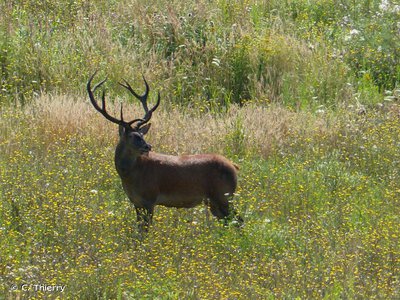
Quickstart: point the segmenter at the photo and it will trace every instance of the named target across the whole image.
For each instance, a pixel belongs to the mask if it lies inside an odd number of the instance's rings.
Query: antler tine
[[[88,92],[93,92],[93,94],[96,90],[98,88],[102,85],[107,81],[107,77],[103,80],[95,85],[92,91],[91,88],[91,83],[93,79],[96,75],[98,71],[96,70],[93,75],[89,78],[87,85],[87,88]]]
[[[128,82],[124,79],[123,78],[124,83],[118,83],[132,93],[142,104],[146,114],[148,111],[147,100],[149,92],[149,86],[143,75],[142,75],[145,83],[145,87],[146,89],[143,95],[140,95],[136,93]]]
[[[157,109],[160,103],[160,93],[158,90],[158,96],[157,101],[156,103],[150,111],[148,111],[148,113],[146,115],[149,114],[149,118],[151,118],[152,113]],[[146,116],[145,117],[145,119],[147,119]]]
[[[121,101],[120,108],[120,116],[122,122],[123,120],[123,104]]]
[[[133,90],[133,89],[128,82],[124,79],[123,78],[124,83],[119,82],[118,84],[125,88],[133,94],[136,98],[140,99],[143,97],[139,95]]]
[[[137,98],[141,101],[142,105],[143,105],[145,97],[147,97],[147,96],[146,92],[145,94],[141,96],[136,93],[128,82],[124,79],[123,78],[124,83],[119,82],[118,84],[125,88],[130,92]],[[143,121],[143,119],[139,118],[128,122],[128,123],[126,124],[131,125],[136,122]],[[147,107],[147,105],[145,103],[146,107],[145,110]]]
[[[128,122],[123,121],[123,105],[121,101],[120,113],[121,119],[124,123],[125,123],[130,126],[131,125],[136,122],[140,121],[144,121],[144,120],[139,118]]]
[[[148,110],[147,103],[147,99],[149,92],[150,89],[148,84],[143,74],[142,73],[142,77],[144,81],[146,90],[145,91],[144,95],[143,96],[145,100],[145,103],[142,105],[144,105],[146,109],[146,113]]]
[[[107,76],[106,78],[94,86],[93,91],[94,93],[98,87],[99,88],[102,84],[103,85],[107,80]]]
[[[93,79],[97,73],[97,70],[89,79],[87,83],[87,89],[89,96],[89,98],[92,104],[95,108],[97,110],[100,112],[101,112],[101,108],[98,105],[94,97],[93,93],[95,90],[96,89],[104,83],[106,79],[96,85],[95,86],[95,87],[92,92],[91,83]]]
[[[145,75],[142,75],[145,85],[145,91],[143,95],[140,95],[136,93],[128,82],[124,79],[123,80],[124,83],[118,83],[125,88],[138,99],[141,103],[145,112],[145,114],[143,118],[141,118],[135,119],[127,123],[130,125],[137,122],[139,123],[134,127],[137,129],[141,126],[145,124],[151,119],[152,113],[156,110],[159,105],[160,101],[160,93],[158,93],[158,100],[156,104],[153,108],[149,110],[147,103],[147,99],[149,94],[150,89],[148,84],[144,76]]]
[[[133,89],[129,83],[124,79],[123,80],[125,84],[121,83],[118,83],[122,86],[127,89],[137,98],[142,102],[142,104],[146,106],[147,108],[146,102],[149,92],[149,86],[147,82],[143,75],[143,77],[145,84],[146,89],[144,94],[142,95],[137,94]]]
[[[87,89],[89,96],[89,98],[91,102],[95,109],[101,113],[106,119],[112,122],[120,125],[125,126],[128,124],[121,119],[122,120],[120,120],[109,115],[107,111],[106,112],[105,96],[105,92],[103,89],[102,96],[102,105],[101,109],[100,107],[95,99],[94,95],[94,91],[106,82],[107,78],[103,80],[99,83],[94,86],[93,90],[92,91],[91,84],[93,79],[97,73],[97,70],[89,79],[87,85]]]
[[[160,96],[160,92],[158,92],[158,97],[157,102],[151,109],[147,111],[143,119],[142,118],[136,126],[137,130],[139,128],[150,121],[151,117],[152,117],[152,113],[157,109],[160,103],[161,98]]]

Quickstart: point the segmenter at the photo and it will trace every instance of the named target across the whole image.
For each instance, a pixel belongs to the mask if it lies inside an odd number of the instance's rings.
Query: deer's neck
[[[131,176],[132,173],[136,166],[139,156],[138,154],[131,151],[129,149],[124,143],[119,143],[116,148],[115,155],[115,164],[117,171],[120,176],[120,177],[124,177]]]

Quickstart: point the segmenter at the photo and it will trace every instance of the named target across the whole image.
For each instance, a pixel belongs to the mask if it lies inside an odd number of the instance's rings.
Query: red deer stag
[[[143,139],[150,127],[151,123],[149,123],[153,113],[158,107],[160,103],[160,92],[156,104],[149,110],[147,103],[149,92],[149,85],[143,77],[146,89],[144,95],[139,95],[135,92],[127,81],[119,84],[125,88],[141,102],[145,113],[143,118],[138,118],[128,122],[123,119],[122,104],[121,105],[121,115],[120,119],[113,117],[106,111],[105,92],[102,93],[102,106],[100,107],[95,99],[94,93],[107,79],[100,82],[92,88],[91,84],[96,72],[88,79],[87,90],[91,102],[95,109],[99,112],[108,120],[119,125],[119,141],[115,153],[115,163],[116,169],[121,179],[123,188],[135,208],[140,231],[146,231],[151,223],[153,212],[155,205],[162,205],[167,207],[190,208],[198,205],[203,202],[209,205],[212,214],[226,223],[229,219],[235,220],[237,225],[241,225],[244,221],[234,210],[229,202],[235,191],[237,184],[237,166],[224,157],[216,154],[207,154],[174,156],[151,152],[151,146]]]

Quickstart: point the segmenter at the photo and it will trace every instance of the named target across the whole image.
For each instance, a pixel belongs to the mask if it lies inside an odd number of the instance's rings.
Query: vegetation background
[[[400,4],[390,0],[287,0],[198,1],[128,0],[115,1],[95,0],[58,1],[17,0],[0,2],[0,198],[0,299],[365,299],[400,299],[400,119]],[[90,107],[85,92],[86,81],[95,70],[108,79],[107,96],[115,112],[123,101],[130,117],[141,114],[139,106],[116,83],[127,78],[138,91],[143,90],[142,74],[147,78],[153,92],[160,90],[162,97],[162,106],[153,117],[153,126],[148,139],[156,151],[170,154],[212,152],[222,153],[240,165],[240,179],[235,204],[246,220],[244,229],[225,228],[209,215],[205,207],[188,210],[156,208],[154,225],[146,239],[140,241],[135,224],[135,214],[122,189],[113,165],[113,154],[118,131]],[[34,284],[65,285],[64,293],[35,291]]]

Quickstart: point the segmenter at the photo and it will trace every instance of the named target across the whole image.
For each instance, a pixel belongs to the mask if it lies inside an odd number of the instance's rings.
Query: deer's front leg
[[[148,232],[149,227],[152,221],[153,212],[154,208],[152,207],[135,207],[136,212],[137,216],[138,227],[140,232]]]

